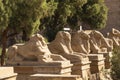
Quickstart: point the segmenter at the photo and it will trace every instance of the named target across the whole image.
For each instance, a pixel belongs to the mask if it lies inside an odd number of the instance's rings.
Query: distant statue
[[[108,38],[112,39],[113,41],[114,48],[115,47],[119,47],[120,45],[120,31],[114,28],[113,28],[111,32],[108,33]]]
[[[57,33],[55,40],[54,40],[49,44],[48,45],[49,48],[52,53],[61,55],[66,58],[69,59],[70,58],[74,58],[74,60],[80,60],[85,57],[87,56],[85,55],[80,53],[74,52],[73,51],[71,47],[71,36],[68,32],[62,31],[61,31]]]
[[[72,36],[72,39],[71,44],[73,51],[81,53],[86,54],[86,55],[90,53],[90,45],[89,40],[90,36],[83,31],[79,31],[75,32]]]
[[[8,57],[8,61],[35,61],[44,62],[51,61],[54,59],[51,57],[55,56],[59,58],[57,59],[61,58],[62,61],[62,58],[65,59],[62,57],[58,55],[55,55],[51,54],[51,53],[48,48],[47,43],[46,45],[44,38],[39,34],[35,34],[37,35],[33,35],[28,42],[21,44],[16,44],[8,48],[8,53],[7,51]]]
[[[107,52],[112,51],[113,45],[112,40],[108,39],[106,39],[99,31],[95,31],[95,30],[91,32],[90,35],[90,46],[92,53],[96,53]]]

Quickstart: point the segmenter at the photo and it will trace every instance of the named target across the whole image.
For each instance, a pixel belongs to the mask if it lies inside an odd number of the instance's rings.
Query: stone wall
[[[111,27],[112,29],[113,27],[119,30],[120,30],[120,0],[105,0],[105,2],[109,10],[108,15],[108,19],[107,23],[106,28],[105,28],[100,31],[106,35],[107,32],[111,31]]]

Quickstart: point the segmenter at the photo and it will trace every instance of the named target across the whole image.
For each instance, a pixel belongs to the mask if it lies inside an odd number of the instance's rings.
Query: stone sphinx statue
[[[72,54],[73,52],[73,51],[71,47],[71,42],[70,44],[71,40],[71,37],[69,33],[67,32],[63,32],[61,31],[57,33],[55,40],[51,42],[48,46],[50,50],[50,51],[55,53],[58,54],[60,53],[60,54],[65,53],[68,54]],[[54,47],[54,48],[53,49],[53,47]],[[56,50],[57,50],[57,51],[56,52]],[[60,52],[61,52],[63,53],[61,53]]]
[[[73,51],[81,53],[86,54],[86,55],[90,53],[90,45],[89,40],[90,36],[83,31],[79,31],[75,32],[72,36],[72,40],[71,43]]]
[[[53,54],[49,51],[48,47],[44,40],[44,38],[39,34],[35,34],[37,35],[33,35],[28,42],[21,44],[16,44],[8,48],[7,55],[8,53],[8,61],[12,61],[10,62],[15,61],[32,61],[45,62],[54,61],[55,57],[57,60],[66,60],[66,59],[59,55]]]
[[[21,77],[22,74],[23,76],[27,75],[27,76],[31,74],[37,73],[42,74],[57,74],[64,75],[62,74],[70,75],[71,73],[71,69],[72,65],[69,60],[68,60],[60,55],[56,54],[52,54],[49,50],[47,45],[44,39],[40,34],[35,34],[37,35],[33,35],[28,42],[21,44],[16,44],[8,48],[8,53],[7,51],[8,56],[8,60],[6,61],[6,65],[9,66],[14,66],[14,72],[17,72],[19,76],[19,72]],[[23,79],[25,80],[28,78]]]
[[[90,35],[90,46],[92,53],[101,53],[106,52],[104,53],[112,51],[113,47],[113,43],[112,40],[105,38],[99,31],[95,31],[95,30],[91,32]]]
[[[120,45],[120,31],[114,28],[113,28],[111,32],[108,33],[108,38],[112,39],[113,41],[114,48],[115,47],[119,47]]]
[[[72,70],[72,74],[76,75],[80,75],[83,77],[81,78],[88,79],[88,76],[90,76],[90,64],[89,66],[90,62],[88,56],[85,54],[77,52],[74,52],[71,47],[71,36],[69,32],[61,31],[57,33],[55,40],[54,40],[49,44],[48,45],[49,50],[52,52],[52,53],[61,55],[67,59],[70,60],[70,61],[73,65]]]
[[[71,47],[71,36],[68,32],[62,31],[61,31],[57,33],[55,40],[54,40],[49,44],[48,45],[49,49],[52,53],[61,55],[66,58],[69,59],[70,58],[74,58],[74,60],[80,60],[85,57],[87,56],[85,54],[77,53],[79,52],[74,52]]]

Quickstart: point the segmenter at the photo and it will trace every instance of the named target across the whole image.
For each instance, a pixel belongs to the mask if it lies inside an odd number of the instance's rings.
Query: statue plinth
[[[30,62],[27,61],[25,62],[10,62],[6,63],[9,65],[9,64],[13,66],[14,66],[14,72],[17,73],[27,73],[31,74],[35,73],[46,74],[71,74],[71,69],[72,63],[71,65],[69,61],[57,62],[49,62],[43,63],[28,61]]]
[[[101,54],[90,54],[88,55],[91,62],[90,67],[90,69],[92,77],[93,77],[98,78],[95,80],[104,79],[102,71],[103,72],[105,68],[105,67],[104,63],[105,65],[104,61],[105,59],[103,55]],[[96,76],[97,74],[97,77]]]
[[[91,63],[87,57],[85,59],[84,57],[81,61],[77,61],[72,63],[73,65],[72,70],[72,74],[75,75],[81,75],[83,79],[84,78],[89,79],[90,77],[90,73],[91,75],[90,70],[90,63]]]
[[[87,80],[88,78],[89,80],[90,68],[90,62],[87,56],[85,56],[87,55],[80,52],[75,52],[72,50],[71,41],[71,37],[70,33],[62,31],[61,31],[57,33],[55,40],[53,40],[49,45],[48,43],[48,47],[52,53],[61,55],[67,59],[70,60],[71,63],[73,64],[72,69],[72,74],[75,75],[81,75],[82,78]],[[78,43],[80,42],[78,41],[77,41]]]
[[[29,79],[30,80],[82,80],[81,76],[79,75],[53,75],[47,74],[49,75],[39,74],[33,74],[35,75],[31,75]]]

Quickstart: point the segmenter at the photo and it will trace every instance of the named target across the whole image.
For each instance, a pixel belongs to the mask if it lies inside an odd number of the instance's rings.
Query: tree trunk
[[[2,39],[1,43],[2,41],[1,45],[2,43],[2,48],[1,61],[1,66],[3,66],[5,62],[5,56],[7,45],[7,37],[8,29],[4,30],[4,31],[2,35]]]
[[[28,41],[29,40],[29,36],[28,38],[27,34],[25,30],[23,30],[22,40],[24,41]]]

